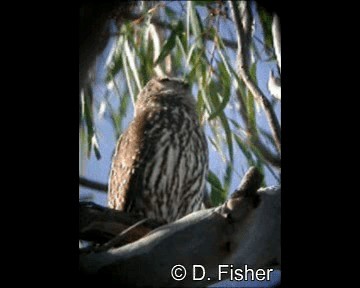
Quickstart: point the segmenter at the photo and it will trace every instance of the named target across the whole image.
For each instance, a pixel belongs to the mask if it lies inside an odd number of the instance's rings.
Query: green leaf
[[[129,68],[127,62],[127,58],[124,52],[122,55],[122,59],[125,75],[126,80],[127,84],[128,91],[129,91],[132,102],[134,107],[135,107],[136,97],[132,86],[132,82],[130,76]]]
[[[254,98],[251,92],[248,90],[247,96],[246,99],[246,106],[248,118],[249,128],[253,136],[257,136],[257,127],[255,103]]]
[[[204,86],[203,83],[199,83],[199,88],[200,94],[203,100],[203,102],[205,105],[205,107],[209,114],[211,113],[212,108],[207,95],[208,95],[207,90],[206,92],[207,88],[205,84]],[[196,72],[197,76],[201,73],[200,69]]]
[[[256,168],[259,170],[260,174],[265,175],[264,170],[264,164],[265,164],[262,159],[258,158],[257,159],[257,160],[255,164]],[[263,176],[263,182],[262,180],[261,186],[266,186],[265,176],[264,178]]]
[[[251,64],[249,71],[249,72],[251,79],[255,82],[253,83],[257,83],[257,78],[256,74],[257,70],[257,63],[255,60],[255,62]]]
[[[202,62],[204,55],[204,51],[196,48],[196,45],[194,45],[190,50],[189,54],[186,61],[187,65],[192,68],[187,76],[188,81],[189,79],[189,83],[197,82],[199,86],[199,88],[204,86],[203,82],[207,79],[203,79],[203,81],[201,84],[202,75],[203,77],[204,66]],[[192,49],[194,47],[193,51]]]
[[[229,155],[231,162],[233,162],[233,151],[232,134],[229,123],[228,124],[228,119],[225,113],[224,109],[219,110],[215,111],[216,115],[216,117],[219,117],[221,123],[224,129],[226,141],[227,143]],[[219,107],[221,106],[218,95],[213,93],[217,89],[216,87],[220,85],[216,85],[213,81],[207,86],[210,87],[208,94],[211,96],[209,97],[212,103],[212,107]],[[212,119],[214,118],[213,116]]]
[[[203,28],[201,19],[192,1],[189,1],[188,4],[189,11],[190,17],[190,24],[192,32],[195,38],[196,43],[198,48],[203,49],[204,45],[203,38],[204,34],[203,36],[204,29]]]
[[[173,31],[170,36],[165,43],[161,51],[159,56],[156,60],[154,64],[154,66],[158,65],[161,61],[162,62],[165,58],[171,51],[175,46],[176,42],[176,31]]]
[[[168,17],[170,18],[168,19],[173,19],[177,17],[177,15],[175,11],[167,6],[166,4],[164,7],[163,7],[167,16]]]
[[[212,204],[215,206],[217,206],[221,204],[225,201],[227,195],[226,192],[222,187],[221,183],[218,177],[210,170],[208,174],[207,180],[208,182],[211,186],[211,192],[210,196]]]
[[[129,43],[130,42],[126,41],[124,43],[124,55],[126,55],[126,59],[128,64],[129,64],[130,70],[131,71],[137,87],[138,91],[140,91],[142,87],[140,80],[139,73],[138,75],[138,70],[136,66],[135,60],[135,56],[133,52],[131,50],[129,44]],[[126,40],[129,40],[132,37],[128,37],[128,39]]]
[[[264,36],[265,48],[268,50],[272,50],[273,45],[272,36],[271,25],[272,27],[272,18],[270,14],[263,8],[259,5],[258,14],[259,12],[260,23],[258,24],[262,25]]]
[[[204,103],[203,99],[201,95],[201,93],[198,89],[197,102],[196,109],[197,115],[202,115],[204,113],[205,109]],[[189,83],[191,83],[190,80]]]
[[[90,85],[88,85],[83,99],[84,103],[84,117],[87,128],[87,132],[88,152],[88,158],[90,158],[92,149],[93,146],[94,148],[95,155],[98,160],[101,156],[97,146],[97,142],[95,141],[94,143],[94,139],[96,140],[94,123],[93,120],[92,103],[91,99],[93,99],[92,89]]]
[[[217,99],[213,98],[214,102],[213,103],[215,110],[209,117],[209,121],[220,115],[224,110],[228,103],[230,99],[231,91],[231,79],[224,66],[223,63],[218,63],[218,68],[217,66],[220,76],[221,82],[215,84],[215,87],[211,87],[210,91],[216,91],[216,89],[222,90],[221,91],[221,96],[217,91]],[[218,99],[220,99],[221,97],[222,99],[221,104]],[[214,84],[214,81],[210,83]]]
[[[228,58],[222,53],[222,49],[217,49],[219,55],[226,70],[230,77],[234,77],[235,78],[237,83],[239,87],[242,85],[242,82],[238,75],[238,74],[234,69],[229,63]],[[221,39],[221,37],[217,38],[221,40],[219,40],[220,46],[226,47],[225,46]]]
[[[229,101],[230,97],[230,94],[226,94],[228,95],[224,95],[223,100],[220,104],[216,105],[217,109],[210,115],[208,120],[211,120],[221,115],[221,113],[223,113],[226,106]],[[220,94],[218,92],[217,94],[218,98],[222,98]],[[214,97],[213,99],[215,99]]]
[[[82,125],[81,124],[79,131],[79,153],[79,170],[80,174],[84,174],[86,163],[87,157],[86,153],[87,147],[86,130],[84,126]]]
[[[123,46],[124,41],[124,37],[121,35],[118,40],[116,46],[115,51],[113,55],[110,63],[107,68],[107,72],[105,78],[106,83],[108,83],[114,79],[122,67],[122,60],[121,62],[122,57],[122,53],[121,53]]]
[[[190,64],[191,59],[193,59],[192,57],[194,54],[195,49],[197,48],[195,44],[195,42],[191,47],[188,53],[188,56],[186,58],[186,65],[189,66]],[[195,53],[199,59],[194,61],[191,61],[197,64],[192,66],[194,66],[194,69],[198,63],[198,61],[201,57],[201,54],[199,53]]]
[[[255,166],[255,162],[253,158],[252,153],[250,152],[248,147],[238,135],[234,135],[235,142],[239,145],[238,146],[245,157],[247,161],[249,167],[251,166]],[[239,159],[238,160],[239,162]]]
[[[143,28],[140,34],[141,36],[140,40],[137,45],[139,46],[136,50],[136,55],[138,56],[139,62],[142,65],[138,65],[139,67],[141,78],[142,83],[147,83],[150,79],[152,75],[153,67],[153,58],[154,51],[153,47],[155,39],[151,38],[152,41],[149,40],[150,23],[151,17],[147,17]]]
[[[226,140],[228,146],[229,156],[232,163],[234,159],[233,145],[232,140],[233,133],[231,131],[227,118],[223,112],[220,116],[221,122],[225,132]]]
[[[226,192],[227,195],[229,192],[231,182],[233,173],[233,165],[232,167],[231,163],[227,163],[226,169],[225,170],[225,174],[223,180],[224,178],[224,189]]]
[[[214,3],[214,1],[206,0],[199,1],[193,0],[194,1],[190,1],[194,3],[194,5],[199,6],[203,6],[203,7],[208,5],[209,4]]]

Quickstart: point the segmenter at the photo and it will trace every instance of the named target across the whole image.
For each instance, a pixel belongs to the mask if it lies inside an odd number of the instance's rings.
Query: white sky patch
[[[114,87],[114,81],[113,83],[114,80],[110,81],[105,85],[107,85],[107,89],[110,91],[112,91]]]
[[[281,89],[280,78],[278,78],[274,76],[272,70],[270,70],[269,76],[268,87],[270,94],[274,96],[276,98],[280,100],[281,100]]]
[[[98,115],[99,119],[102,119],[103,118],[106,111],[106,102],[104,101],[102,101],[99,108]]]
[[[112,59],[116,49],[117,44],[116,41],[113,41],[113,43],[111,47],[111,49],[109,53],[107,58],[106,59],[106,63],[105,61],[106,66],[108,66],[112,63]]]

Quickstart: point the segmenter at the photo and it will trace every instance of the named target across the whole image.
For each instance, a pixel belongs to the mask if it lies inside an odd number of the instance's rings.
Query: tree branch
[[[145,219],[140,216],[100,206],[91,202],[79,202],[79,239],[93,242],[97,244],[103,244],[109,241],[121,233],[126,229]],[[130,233],[128,233],[126,238],[123,239],[122,243],[118,243],[118,247],[134,241],[142,237],[150,231],[164,224],[160,222],[150,219],[140,225]]]
[[[251,135],[250,138],[250,142],[257,150],[261,155],[268,163],[276,168],[281,168],[281,158],[276,155],[270,151],[257,135],[253,137]]]
[[[111,279],[112,284],[134,286],[170,287],[177,286],[196,287],[205,286],[218,281],[218,264],[223,263],[233,264],[237,268],[243,268],[245,264],[254,269],[269,267],[277,267],[281,263],[280,258],[280,188],[276,189],[265,189],[255,192],[260,199],[258,207],[254,207],[251,195],[231,199],[219,207],[195,212],[171,224],[160,227],[141,239],[125,246],[107,251],[80,255],[79,262],[81,275],[86,278],[91,276],[95,278],[103,276],[105,280]],[[183,265],[188,272],[188,276],[182,281],[174,281],[171,277],[171,268],[178,264]],[[201,281],[192,281],[191,276],[192,269],[194,264],[203,265],[206,271],[206,277]],[[210,276],[210,281],[205,279]]]
[[[230,3],[234,21],[235,22],[238,36],[238,56],[239,74],[242,79],[249,90],[253,95],[256,101],[261,104],[265,112],[276,146],[279,153],[281,153],[281,130],[280,125],[272,108],[271,104],[256,84],[252,80],[248,72],[246,65],[245,53],[244,49],[245,45],[245,39],[244,32],[240,17],[240,13],[237,5],[237,1],[232,0]]]
[[[243,63],[245,64],[247,70],[249,69],[251,62],[251,50],[252,30],[252,25],[253,19],[250,6],[250,2],[248,1],[242,1],[240,2],[239,3],[239,12],[241,16],[242,20],[242,24],[244,35],[243,48],[244,54],[244,58],[246,62]]]
[[[168,30],[174,29],[173,28],[170,23],[168,23],[165,21],[161,21],[158,17],[154,16],[151,19],[151,23],[155,25],[160,28]],[[131,20],[132,21],[140,19],[144,17],[144,15],[140,13],[136,13],[132,12],[125,16],[127,20]],[[225,46],[231,49],[237,49],[237,45],[236,41],[232,41],[228,39],[224,38],[222,38],[222,40]],[[209,34],[206,34],[205,33],[204,38],[211,41],[215,41],[214,40]]]
[[[79,177],[79,184],[87,188],[93,189],[98,191],[107,193],[108,189],[108,185],[103,183],[101,183],[91,180],[88,179],[83,177]]]
[[[281,191],[279,187],[275,188],[257,189],[261,182],[262,176],[255,168],[251,168],[244,177],[240,186],[228,201],[218,207],[195,212],[173,223],[159,227],[137,241],[115,249],[93,253],[81,253],[79,257],[80,274],[83,280],[96,280],[103,281],[110,280],[112,284],[129,286],[174,287],[192,287],[207,286],[212,283],[219,281],[219,274],[218,265],[222,263],[232,264],[234,268],[243,269],[245,265],[253,269],[279,268],[280,262]],[[175,281],[171,276],[172,267],[179,264],[183,265],[188,273],[183,281]],[[194,264],[203,265],[207,276],[201,281],[193,281],[191,275]],[[92,210],[96,211],[103,209],[95,206]],[[229,277],[230,271],[226,269],[228,273],[222,280]],[[141,225],[150,224],[146,222]],[[112,209],[104,209],[108,211]]]

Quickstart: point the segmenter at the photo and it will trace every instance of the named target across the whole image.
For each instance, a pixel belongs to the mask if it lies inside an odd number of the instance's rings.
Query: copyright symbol
[[[184,266],[180,265],[175,265],[171,270],[171,275],[174,280],[179,281],[183,280],[185,278],[186,274],[186,270]]]

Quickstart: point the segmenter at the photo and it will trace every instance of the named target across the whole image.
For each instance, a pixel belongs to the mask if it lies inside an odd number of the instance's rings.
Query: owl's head
[[[171,93],[178,92],[176,93],[183,92],[189,92],[189,84],[180,78],[170,77],[157,77],[152,79],[145,85],[145,86],[143,90],[144,92],[152,94],[153,93]]]
[[[175,102],[179,101],[184,102],[189,105],[194,105],[195,102],[192,96],[189,84],[183,80],[179,78],[169,77],[157,77],[152,79],[147,83],[139,94],[137,100],[137,106],[145,106],[151,103],[156,102],[165,102],[163,101]]]

